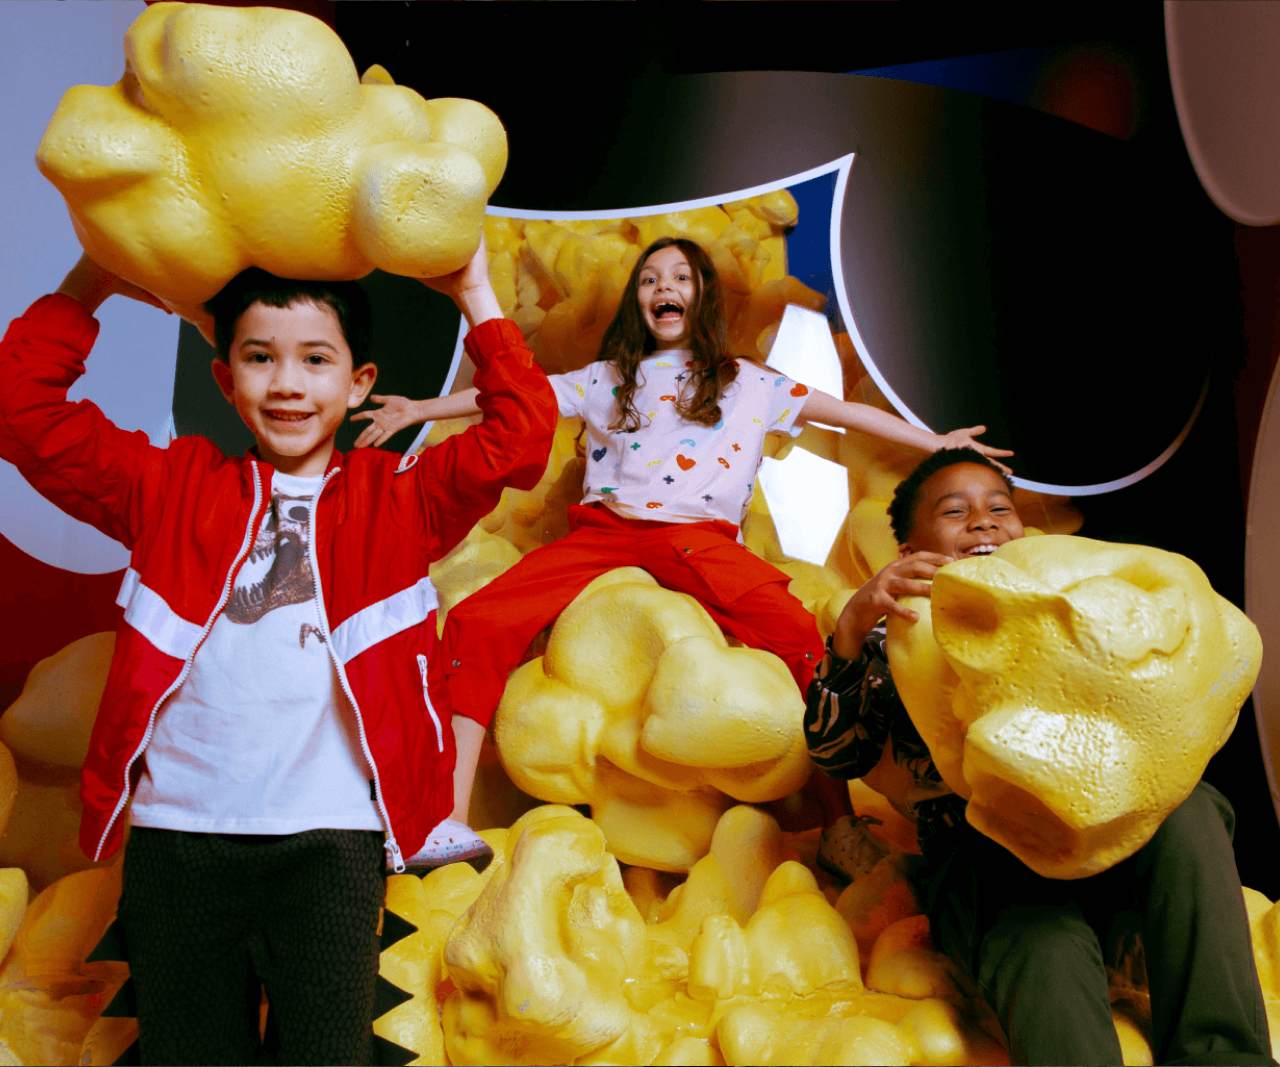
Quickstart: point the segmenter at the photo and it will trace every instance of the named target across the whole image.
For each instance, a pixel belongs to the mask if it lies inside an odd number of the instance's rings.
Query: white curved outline
[[[833,172],[837,174],[830,219],[830,256],[834,291],[847,332],[863,365],[882,393],[902,418],[917,427],[934,433],[907,405],[891,386],[871,355],[859,331],[849,303],[840,242],[843,207],[850,171],[857,153],[850,153],[832,161],[783,178],[736,191],[684,201],[648,206],[585,211],[550,211],[488,206],[485,214],[501,217],[546,221],[611,219],[653,215],[719,205],[787,188]],[[1201,411],[1207,394],[1210,379],[1207,375],[1199,397],[1188,419],[1177,436],[1157,457],[1133,473],[1107,482],[1082,485],[1056,485],[1013,476],[1014,486],[1053,495],[1080,496],[1102,495],[1140,482],[1168,461],[1185,440]],[[460,369],[466,326],[463,321],[451,363],[440,396],[447,395]],[[406,452],[411,454],[421,448],[432,425],[427,422]]]

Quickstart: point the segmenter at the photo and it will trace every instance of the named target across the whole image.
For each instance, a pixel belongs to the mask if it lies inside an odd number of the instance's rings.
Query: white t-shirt
[[[371,792],[371,771],[361,749],[354,715],[342,690],[323,637],[309,552],[311,502],[323,479],[294,477],[276,472],[272,485],[272,497],[253,547],[238,572],[234,590],[197,653],[187,678],[159,711],[132,807],[134,825],[194,832],[285,834],[320,828],[382,830],[384,826]]]
[[[672,522],[696,522],[720,519],[740,527],[753,491],[766,432],[800,432],[794,426],[810,390],[787,376],[745,360],[738,360],[738,375],[720,401],[722,419],[713,426],[703,426],[680,417],[675,410],[676,397],[693,395],[690,377],[691,355],[687,352],[657,352],[641,361],[632,402],[640,416],[640,428],[632,434],[608,429],[616,417],[615,393],[622,380],[614,364],[599,361],[571,373],[549,376],[562,416],[583,418],[586,426],[587,460],[583,504],[599,500],[626,517]]]

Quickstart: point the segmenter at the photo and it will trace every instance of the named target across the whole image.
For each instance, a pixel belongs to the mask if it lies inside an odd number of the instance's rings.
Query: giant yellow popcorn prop
[[[113,919],[120,891],[120,863],[111,866],[70,874],[39,894],[28,908],[0,969],[0,1062],[12,1064],[69,1064],[82,1062],[81,1049],[90,1028],[128,976],[128,965],[114,961],[85,962]],[[21,887],[25,906],[25,880]],[[6,894],[15,887],[5,884]]]
[[[788,795],[802,786],[812,770],[802,733],[803,703],[790,675],[775,656],[747,648],[730,648],[718,627],[693,597],[664,590],[645,572],[629,567],[604,574],[580,593],[555,623],[545,656],[524,665],[512,675],[495,718],[495,742],[504,767],[520,789],[542,799],[564,804],[588,804],[613,853],[625,862],[670,871],[685,871],[706,852],[717,821],[734,799],[757,803]]]
[[[485,203],[503,175],[507,156],[505,133],[495,115],[478,103],[455,99],[425,100],[375,68],[362,85],[344,44],[325,24],[305,14],[270,7],[230,8],[200,4],[158,3],[139,16],[125,36],[125,75],[112,87],[77,85],[65,94],[38,149],[37,164],[65,197],[79,241],[94,260],[155,294],[185,318],[203,325],[201,305],[243,269],[254,264],[282,277],[356,279],[376,268],[403,275],[434,277],[462,267],[479,245]]]
[[[435,999],[426,995],[398,1007],[399,1028],[377,1030],[437,1064],[438,1024],[450,1064],[640,1063],[1007,1063],[998,1043],[982,1029],[982,1013],[953,987],[904,996],[866,991],[852,932],[820,891],[811,872],[794,860],[774,820],[747,806],[732,807],[719,821],[710,852],[664,901],[654,897],[653,872],[631,867],[624,878],[597,825],[566,806],[548,805],[527,813],[508,830],[487,835],[497,854],[485,875],[432,873],[417,891],[393,878],[387,908],[410,916],[418,930],[424,985],[445,989],[431,954],[440,951],[453,988],[436,1023]],[[417,1045],[409,1020],[415,1014],[423,1025]],[[465,908],[446,933],[442,919]]]
[[[889,622],[889,656],[897,688],[946,782],[968,802],[968,820],[1044,877],[1088,877],[1129,856],[1149,840],[1167,814],[1190,794],[1210,758],[1227,739],[1260,668],[1261,646],[1257,630],[1241,612],[1213,591],[1200,568],[1185,558],[1148,547],[1106,544],[1082,538],[1045,536],[1008,542],[990,557],[965,559],[946,566],[934,580],[931,599],[911,599],[921,618],[914,625],[892,616]]]
[[[0,765],[0,823],[7,822],[0,844],[0,867],[22,867],[37,892],[70,873],[94,865],[79,848],[78,829],[82,811],[78,779],[114,649],[115,634],[103,633],[84,637],[36,664],[30,671],[22,692],[0,719],[0,741],[4,750]],[[12,804],[11,814],[4,804]]]
[[[1280,906],[1274,904],[1263,894],[1246,887],[1244,893],[1250,926],[1255,962],[1263,995],[1271,1038],[1271,1053],[1273,1058],[1280,1057]]]

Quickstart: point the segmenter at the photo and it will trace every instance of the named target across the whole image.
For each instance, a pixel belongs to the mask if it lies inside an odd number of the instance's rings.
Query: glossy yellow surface
[[[0,1062],[19,1064],[73,1064],[81,1062],[82,1045],[93,1024],[128,975],[127,964],[112,961],[84,962],[114,917],[120,890],[120,864],[68,875],[34,898],[0,967]]]
[[[423,881],[420,900],[406,880],[392,879],[388,899],[409,899],[423,944],[440,945],[442,924],[433,918],[464,908],[443,943],[443,959],[454,988],[440,1016],[446,1055],[455,1064],[516,1063],[1005,1063],[1000,1045],[982,1029],[980,1012],[951,985],[904,996],[867,991],[862,984],[856,939],[769,816],[746,806],[733,807],[719,820],[709,854],[696,864],[685,882],[663,898],[660,874],[632,867],[623,879],[598,827],[569,807],[550,805],[528,812],[508,830],[485,835],[498,854],[485,875],[434,873]],[[395,1010],[406,1022],[415,1013],[428,1024],[435,1020],[434,1001],[416,992],[440,980],[426,961],[412,1001]],[[918,925],[897,940],[933,959]],[[421,1062],[436,1062],[425,1043],[405,1047],[425,1050]]]
[[[8,819],[0,843],[0,867],[22,867],[37,893],[69,873],[93,866],[79,847],[78,830],[82,809],[79,793],[79,769],[84,760],[114,647],[114,634],[93,634],[69,645],[32,667],[20,696],[0,717],[0,821]]]
[[[934,581],[931,599],[912,599],[922,618],[913,625],[893,617],[889,624],[889,655],[897,688],[946,782],[968,801],[968,820],[1043,876],[1085,878],[1129,856],[1148,841],[1166,815],[1191,793],[1209,759],[1227,739],[1260,667],[1261,647],[1256,628],[1240,611],[1213,591],[1203,573],[1191,560],[1152,548],[1049,536],[1010,541],[990,557],[963,559],[942,569]]]
[[[545,655],[519,668],[510,678],[493,727],[496,746],[507,774],[526,793],[554,803],[588,805],[612,852],[623,862],[670,871],[685,871],[706,853],[719,816],[736,800],[759,802],[786,796],[802,786],[812,769],[801,731],[803,703],[790,675],[776,657],[756,650],[729,647],[719,629],[694,598],[660,588],[645,571],[622,568],[597,578],[566,608],[552,630]]]
[[[376,68],[362,85],[342,40],[319,19],[272,7],[232,8],[200,4],[158,3],[139,16],[125,36],[125,74],[115,86],[75,86],[65,94],[38,149],[37,164],[65,197],[81,244],[102,265],[156,294],[183,317],[203,324],[200,305],[251,264],[284,277],[353,279],[379,269],[411,276],[435,277],[463,266],[479,243],[486,200],[502,176],[507,154],[505,134],[497,118],[480,104],[465,100],[425,100]]]
[[[1273,1058],[1280,1058],[1280,905],[1273,904],[1265,895],[1246,887],[1244,893],[1248,914],[1256,967],[1262,989],[1271,1038],[1271,1053]]]

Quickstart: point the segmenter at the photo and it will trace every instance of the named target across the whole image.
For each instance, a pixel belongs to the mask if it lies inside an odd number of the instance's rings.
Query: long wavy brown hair
[[[616,314],[603,336],[599,358],[616,365],[622,381],[616,392],[617,415],[608,429],[632,433],[640,428],[640,416],[633,403],[637,370],[642,359],[656,350],[656,343],[642,316],[638,296],[640,275],[652,254],[674,245],[684,253],[696,279],[694,306],[685,310],[690,324],[691,376],[692,394],[683,391],[675,406],[678,414],[695,423],[711,427],[722,418],[719,403],[727,386],[735,380],[739,369],[727,348],[727,329],[722,286],[713,262],[700,244],[685,238],[664,237],[653,242],[636,261]]]

